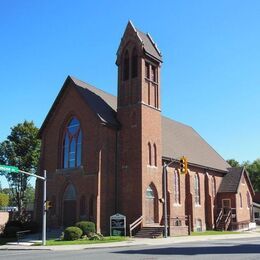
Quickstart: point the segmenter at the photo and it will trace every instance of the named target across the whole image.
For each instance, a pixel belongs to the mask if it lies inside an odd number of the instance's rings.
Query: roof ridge
[[[116,96],[99,88],[95,87],[94,85],[90,84],[89,83],[79,79],[74,76],[69,75],[69,76],[73,81],[76,85],[78,85],[75,81],[75,80],[78,81],[82,82],[84,84],[88,85],[88,86],[97,90],[107,95],[108,95],[112,96],[116,98]],[[92,90],[90,89],[89,89],[90,91]],[[82,87],[84,86],[79,86]]]

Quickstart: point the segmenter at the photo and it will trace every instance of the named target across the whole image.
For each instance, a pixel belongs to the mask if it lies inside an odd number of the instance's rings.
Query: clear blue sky
[[[162,110],[164,115],[192,126],[226,159],[234,158],[241,162],[247,160],[252,161],[260,156],[260,5],[260,1],[229,0],[203,1],[168,0],[130,1],[82,1],[50,1],[14,1],[3,0],[0,4],[0,57],[1,93],[0,141],[4,140],[10,132],[9,128],[26,119],[32,120],[40,127],[67,75],[73,75],[95,86],[116,95],[117,81],[116,52],[128,20],[132,20],[135,26],[145,32],[149,32],[158,45],[163,54],[162,81]]]

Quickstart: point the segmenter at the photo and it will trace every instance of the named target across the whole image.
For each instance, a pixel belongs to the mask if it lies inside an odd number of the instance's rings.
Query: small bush
[[[89,236],[90,233],[95,233],[95,223],[88,221],[80,221],[82,222],[78,222],[77,221],[76,226],[82,230],[84,236],[85,235]]]
[[[67,227],[64,231],[64,240],[75,240],[79,239],[82,235],[83,233],[81,229],[77,227],[71,226],[72,227]]]
[[[16,226],[6,226],[4,229],[3,236],[7,238],[11,238],[16,237],[16,233],[19,231],[21,231],[21,228]]]
[[[104,239],[103,235],[96,233],[90,233],[89,238],[89,240],[104,240]]]

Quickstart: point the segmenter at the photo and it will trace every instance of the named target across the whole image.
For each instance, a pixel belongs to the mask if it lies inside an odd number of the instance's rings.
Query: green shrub
[[[81,229],[77,227],[73,226],[69,227],[67,227],[64,231],[64,240],[75,240],[79,239],[82,235],[83,233]]]
[[[3,234],[3,236],[7,238],[11,238],[16,237],[16,233],[19,231],[21,231],[21,228],[17,226],[5,226]]]
[[[104,240],[104,239],[103,235],[96,233],[90,233],[89,238],[89,240]]]
[[[83,234],[89,236],[90,233],[95,233],[95,223],[88,221],[80,221],[82,222],[77,222],[76,225],[79,229],[80,228],[83,232]]]

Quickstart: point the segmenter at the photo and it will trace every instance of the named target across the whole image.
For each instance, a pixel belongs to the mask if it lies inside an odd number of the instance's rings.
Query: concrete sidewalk
[[[214,235],[188,236],[176,237],[160,238],[154,239],[136,238],[132,238],[126,241],[119,242],[105,243],[93,244],[77,245],[43,246],[33,246],[31,242],[20,242],[20,244],[16,243],[11,243],[1,246],[0,245],[0,250],[49,250],[56,251],[77,250],[90,249],[105,248],[128,247],[144,245],[157,246],[163,245],[167,245],[179,243],[192,242],[206,241],[211,240],[221,240],[225,239],[229,240],[236,239],[247,238],[260,237],[260,233],[256,232],[245,232],[241,234]]]

